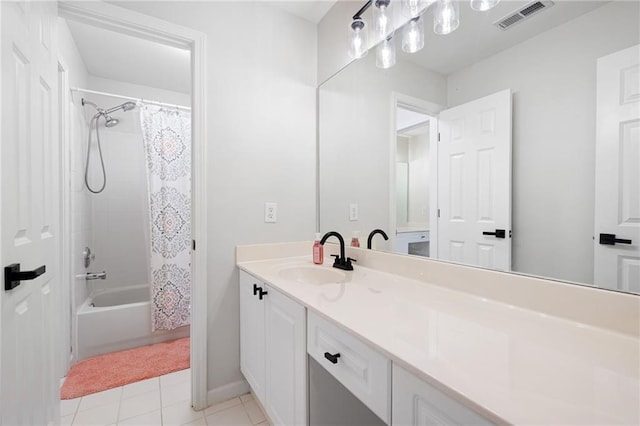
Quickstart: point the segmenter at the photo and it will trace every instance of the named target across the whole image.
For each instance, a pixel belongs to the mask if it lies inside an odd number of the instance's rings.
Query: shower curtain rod
[[[191,111],[190,107],[183,106],[175,104],[164,103],[158,101],[146,100],[142,98],[137,98],[126,96],[119,95],[111,93],[103,92],[75,87],[70,90],[74,91],[92,94],[101,95],[122,99],[127,100],[162,106],[169,108],[180,109],[184,110]]]

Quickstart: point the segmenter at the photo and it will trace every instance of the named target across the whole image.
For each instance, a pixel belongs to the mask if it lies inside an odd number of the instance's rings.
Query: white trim
[[[201,410],[207,406],[207,274],[206,270],[207,258],[207,195],[206,190],[208,157],[206,147],[207,134],[206,117],[206,35],[201,32],[123,8],[101,2],[59,2],[59,13],[61,17],[77,21],[175,47],[191,50],[192,80],[192,154],[193,158],[192,177],[192,229],[193,239],[197,242],[196,250],[193,254],[191,298],[192,302],[191,321],[191,401],[194,409]]]
[[[75,290],[73,275],[71,268],[71,252],[72,248],[71,239],[71,220],[72,216],[70,178],[70,115],[69,68],[65,60],[59,55],[57,59],[58,107],[59,114],[58,133],[61,159],[60,164],[61,168],[60,183],[60,252],[61,256],[60,295],[60,310],[61,314],[60,331],[62,339],[60,370],[60,377],[66,376],[71,364],[71,357],[76,347],[75,339],[70,336],[75,336],[75,329],[72,325],[73,321],[69,316],[75,317],[75,304],[72,303]],[[59,81],[62,74],[63,82]]]
[[[433,226],[437,217],[437,150],[438,114],[446,107],[422,99],[392,91],[391,96],[390,118],[389,171],[389,239],[391,251],[394,249],[396,237],[396,204],[395,200],[396,194],[396,155],[397,139],[396,108],[400,106],[428,115],[430,127],[429,155],[430,181],[429,191],[430,219],[430,240],[437,242],[437,226]],[[434,252],[432,243],[430,245],[430,257],[437,258],[437,243]]]
[[[2,86],[2,55],[0,52],[0,139],[2,136],[2,127],[3,121],[2,102],[1,102],[3,90]],[[4,280],[2,280],[3,285],[0,285],[0,321],[3,317],[3,310]],[[2,378],[1,374],[2,370],[2,328],[0,325],[0,390],[2,385]],[[1,29],[2,21],[2,11],[6,4],[0,4],[0,48],[2,45]],[[2,161],[0,161],[0,201],[2,198]],[[2,253],[2,244],[0,243],[0,265],[5,265]],[[0,241],[1,243],[3,237],[2,226],[0,226]],[[0,208],[0,225],[2,222],[2,208]],[[2,149],[0,146],[0,156]]]
[[[207,399],[209,404],[210,405],[225,401],[234,397],[247,393],[251,390],[249,385],[246,380],[242,380],[233,382],[208,391]]]

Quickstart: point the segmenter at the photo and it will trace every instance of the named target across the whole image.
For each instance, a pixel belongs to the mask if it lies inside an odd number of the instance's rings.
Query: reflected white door
[[[511,263],[511,140],[512,130],[511,91],[506,90],[441,112],[439,118],[440,141],[438,145],[438,206],[440,213],[438,220],[438,258],[472,265],[501,270],[509,270]]]
[[[1,324],[0,387],[0,425],[45,425],[59,423],[59,415],[58,339],[59,305],[59,203],[58,199],[59,159],[57,132],[57,62],[53,47],[57,10],[56,2],[25,2],[0,2],[1,28],[1,134],[0,157],[1,177],[0,252],[2,265],[19,264],[22,271],[34,271],[45,264],[46,272],[31,280],[23,280],[15,289],[5,290],[6,277],[0,290]]]
[[[603,57],[599,59],[597,65],[597,101],[596,154],[594,282],[596,286],[640,293],[640,45]],[[612,245],[599,243],[601,234],[615,235],[617,240],[627,240]]]

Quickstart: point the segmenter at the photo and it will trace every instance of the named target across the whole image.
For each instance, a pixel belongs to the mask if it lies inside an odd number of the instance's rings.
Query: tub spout
[[[103,280],[107,278],[106,270],[102,272],[90,272],[86,273],[86,280],[92,280],[101,279]]]

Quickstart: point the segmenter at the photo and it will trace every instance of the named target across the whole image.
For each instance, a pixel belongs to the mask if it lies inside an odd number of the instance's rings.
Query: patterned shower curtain
[[[190,113],[143,104],[140,109],[142,130],[147,162],[148,189],[150,213],[150,269],[152,320],[152,330],[171,330],[190,323],[191,239],[190,221],[191,215],[191,119]]]

